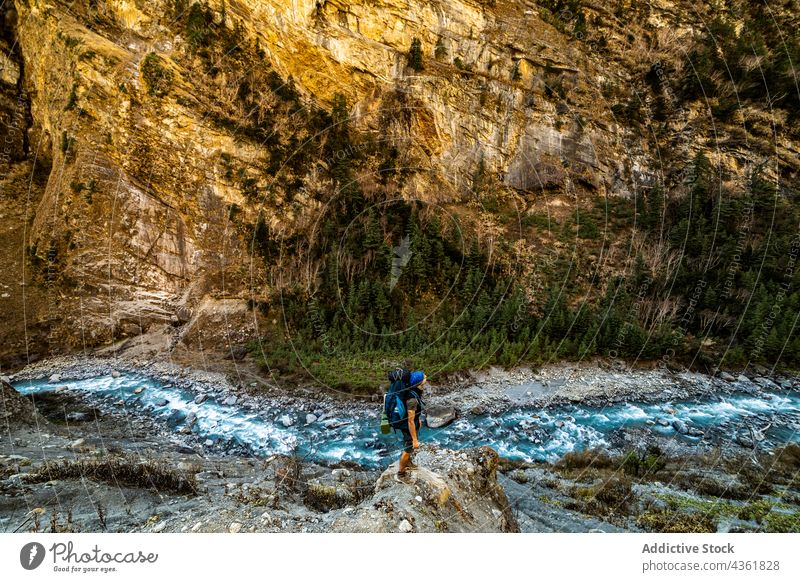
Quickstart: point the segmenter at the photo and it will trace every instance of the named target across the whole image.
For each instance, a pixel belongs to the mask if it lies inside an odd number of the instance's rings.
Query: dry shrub
[[[25,476],[28,483],[38,483],[61,479],[62,480],[85,478],[114,485],[190,494],[196,494],[198,490],[194,475],[177,471],[166,463],[152,460],[144,461],[133,460],[123,457],[98,460],[81,460],[47,461],[34,472]]]
[[[276,487],[291,492],[296,492],[301,489],[302,481],[302,461],[296,456],[290,456],[286,457],[282,457],[274,461],[276,465],[275,472]]]
[[[568,452],[554,465],[556,469],[570,470],[590,468],[601,469],[606,469],[614,467],[613,461],[606,452],[600,449],[588,449],[588,450]]]
[[[328,485],[312,483],[308,486],[304,499],[305,505],[321,512],[327,512],[331,510],[343,507],[354,502],[354,496],[349,489]]]
[[[604,516],[615,515],[628,515],[630,506],[635,499],[630,478],[626,476],[612,476],[590,487],[574,487],[571,492],[576,501],[565,504],[568,509],[574,509],[590,515]]]

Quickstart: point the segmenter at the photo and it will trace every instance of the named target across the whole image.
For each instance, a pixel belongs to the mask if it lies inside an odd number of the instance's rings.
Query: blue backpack
[[[384,413],[391,427],[396,431],[400,430],[407,426],[408,418],[408,412],[405,405],[404,400],[401,396],[404,391],[408,391],[408,397],[418,399],[420,406],[419,415],[423,404],[422,400],[417,391],[413,389],[416,384],[408,385],[414,379],[413,375],[405,374],[404,377],[395,377],[392,382],[385,398],[384,409]]]

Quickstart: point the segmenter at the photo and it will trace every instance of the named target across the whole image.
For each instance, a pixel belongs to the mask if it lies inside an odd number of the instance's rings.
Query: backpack
[[[410,383],[411,375],[411,371],[406,368],[397,368],[397,369],[389,371],[387,375],[390,385],[395,382],[401,380],[407,385],[411,384]]]
[[[420,404],[420,414],[423,405],[422,400],[417,391],[410,388],[409,383],[411,375],[408,370],[401,370],[400,369],[389,372],[389,376],[391,383],[389,390],[384,399],[384,408],[382,416],[381,430],[385,434],[389,433],[389,426],[396,431],[400,430],[408,423],[408,413],[404,402],[401,397],[401,393],[410,389],[409,396],[418,400]]]

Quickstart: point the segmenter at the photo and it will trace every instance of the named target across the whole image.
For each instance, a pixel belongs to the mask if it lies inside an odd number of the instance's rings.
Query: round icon
[[[45,549],[43,545],[37,542],[30,542],[23,546],[20,553],[20,562],[23,568],[27,570],[33,570],[40,566],[45,557]]]

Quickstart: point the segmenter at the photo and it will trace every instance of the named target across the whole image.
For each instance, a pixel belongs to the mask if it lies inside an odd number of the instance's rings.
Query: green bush
[[[141,73],[148,90],[148,94],[152,96],[161,97],[167,94],[171,87],[173,79],[173,72],[165,65],[163,60],[156,54],[152,52],[147,54],[143,60],[141,67]]]
[[[423,57],[421,42],[416,36],[412,41],[408,57],[408,66],[418,72],[424,70]]]

